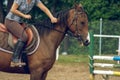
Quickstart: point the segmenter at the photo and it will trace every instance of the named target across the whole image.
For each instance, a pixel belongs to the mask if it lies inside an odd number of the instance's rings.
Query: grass
[[[57,62],[60,63],[66,64],[73,63],[88,63],[88,61],[89,59],[87,54],[83,55],[59,55],[59,58]]]

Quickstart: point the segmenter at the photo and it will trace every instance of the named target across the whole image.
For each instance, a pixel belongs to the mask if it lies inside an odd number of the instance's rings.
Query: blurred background
[[[81,3],[88,16],[89,22],[89,31],[93,33],[94,34],[113,35],[115,35],[119,36],[120,34],[120,0],[41,0],[50,10],[53,14],[62,10],[70,9],[71,8],[77,3],[77,4]],[[64,54],[64,55],[68,54],[68,56],[66,56],[60,55],[58,60],[52,70],[51,70],[47,80],[89,80],[89,69],[88,64],[89,60],[88,58],[89,52],[88,47],[80,46],[76,39],[68,35],[66,35],[66,36],[61,44],[60,44],[58,53],[60,54]],[[95,37],[94,40],[94,54],[99,54],[99,51],[101,51],[101,54],[106,55],[116,55],[119,53],[115,51],[118,50],[119,46],[119,38],[103,38]],[[4,23],[4,20],[6,15],[9,11],[14,0],[0,0],[0,23]],[[30,13],[32,16],[32,20],[28,22],[30,23],[34,23],[37,21],[41,21],[47,18],[48,18],[45,14],[36,7],[34,7],[34,8]],[[14,80],[16,75],[14,76],[8,76],[6,79],[6,76],[1,76],[1,80]],[[18,79],[21,80],[21,79],[21,75],[17,76],[17,80]],[[111,78],[111,80],[120,80],[120,79],[115,78]],[[24,80],[28,80],[28,76],[27,78],[25,74]],[[97,80],[103,80],[98,78],[97,76]],[[4,75],[7,73],[2,74]],[[18,78],[19,76],[20,76],[20,78]],[[101,43],[100,42],[101,39]],[[101,48],[100,47],[101,44]],[[3,73],[0,73],[1,74]]]

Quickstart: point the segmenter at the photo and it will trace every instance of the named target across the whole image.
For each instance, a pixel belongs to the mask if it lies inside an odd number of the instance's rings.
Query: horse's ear
[[[75,4],[75,9],[79,11],[81,11],[83,9],[82,4]]]

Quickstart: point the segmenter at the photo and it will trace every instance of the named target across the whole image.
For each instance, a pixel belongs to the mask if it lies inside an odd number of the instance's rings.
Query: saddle
[[[13,35],[9,32],[4,24],[0,23],[0,50],[8,53],[13,53],[13,51],[14,47],[17,42],[18,39]],[[39,34],[36,28],[32,25],[30,25],[22,24],[23,28],[27,28],[25,30],[28,36],[27,46],[24,52],[25,53],[29,54],[28,55],[32,54],[36,51],[38,47],[40,42],[39,35]]]

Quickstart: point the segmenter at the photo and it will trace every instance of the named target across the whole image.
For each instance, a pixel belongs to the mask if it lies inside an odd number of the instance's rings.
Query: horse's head
[[[68,21],[68,27],[69,29],[74,35],[78,40],[79,41],[81,42],[82,40],[82,42],[86,47],[90,42],[88,28],[88,20],[87,15],[82,6],[80,5],[76,5],[75,8],[71,9],[69,12],[68,18],[67,23]]]

